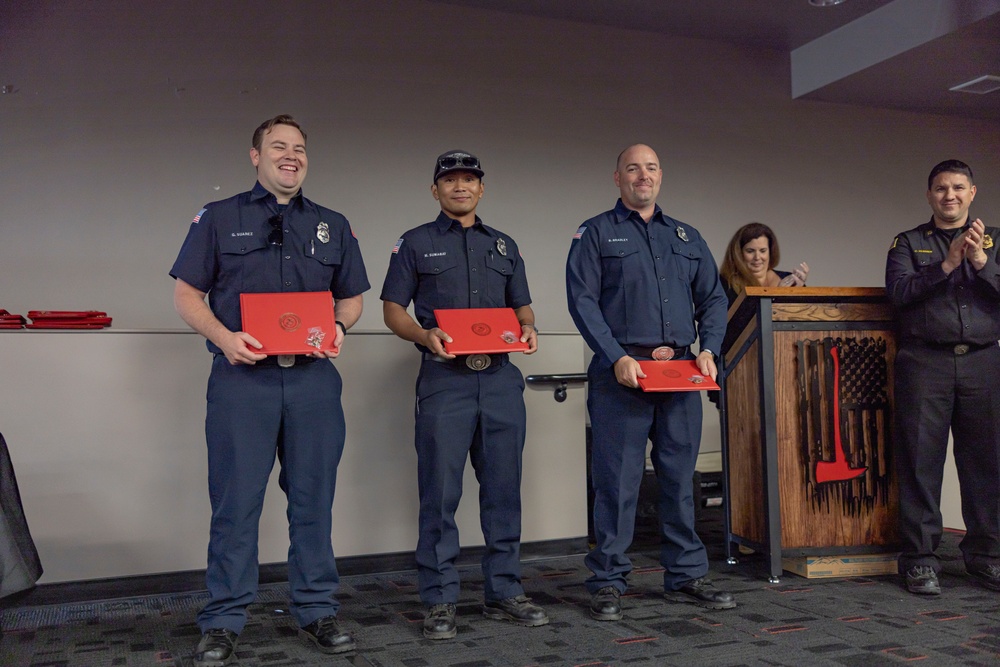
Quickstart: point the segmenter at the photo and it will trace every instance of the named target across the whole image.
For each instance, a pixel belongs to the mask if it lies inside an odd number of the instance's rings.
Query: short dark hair
[[[974,179],[971,167],[962,161],[951,159],[939,163],[932,169],[928,177],[928,190],[932,189],[933,181],[937,175],[943,172],[961,174],[967,176],[971,185],[974,185]]]
[[[272,129],[276,125],[280,124],[292,126],[298,130],[302,135],[304,142],[306,139],[306,134],[299,124],[291,115],[285,114],[280,114],[262,123],[254,132],[252,139],[252,147],[260,152],[264,135]]]

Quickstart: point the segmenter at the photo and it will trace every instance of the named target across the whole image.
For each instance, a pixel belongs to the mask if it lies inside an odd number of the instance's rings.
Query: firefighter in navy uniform
[[[953,436],[955,460],[960,484],[962,513],[967,532],[960,544],[968,574],[987,588],[1000,591],[1000,444],[1000,387],[996,386],[1000,371],[1000,273],[996,244],[1000,228],[988,227],[968,214],[976,192],[971,168],[963,162],[951,160],[935,165],[928,178],[927,198],[933,213],[931,220],[896,237],[887,257],[886,290],[896,310],[898,347],[895,363],[894,393],[896,417],[895,458],[899,487],[900,572],[907,590],[914,594],[939,595],[940,564],[935,554],[942,532],[940,501],[949,430]]]
[[[593,439],[591,462],[594,503],[593,518],[596,544],[585,560],[593,575],[585,582],[591,596],[590,615],[597,620],[619,620],[622,616],[620,597],[627,587],[626,578],[633,567],[626,553],[633,537],[637,499],[645,465],[647,440],[653,440],[652,459],[660,489],[659,505],[665,597],[673,601],[687,602],[713,609],[729,609],[737,606],[731,593],[717,589],[707,578],[708,554],[695,529],[693,478],[700,444],[702,411],[700,392],[645,393],[638,388],[637,377],[644,377],[636,359],[692,359],[691,345],[698,340],[701,347],[695,361],[703,375],[717,378],[714,352],[722,345],[726,328],[727,300],[708,246],[696,230],[665,215],[656,202],[663,176],[654,150],[641,144],[629,147],[619,156],[614,180],[622,195],[615,208],[585,222],[574,235],[567,262],[567,290],[570,314],[595,355],[588,369],[588,399]]]
[[[331,544],[331,514],[337,470],[346,435],[341,399],[342,383],[337,369],[327,360],[338,355],[346,331],[362,314],[362,293],[370,288],[358,244],[345,217],[302,197],[301,185],[307,173],[306,136],[292,116],[281,115],[264,122],[253,134],[250,158],[258,173],[254,190],[206,206],[195,218],[170,274],[175,278],[174,304],[182,319],[205,338],[214,358],[208,388],[206,426],[209,488],[212,512],[206,579],[210,599],[197,617],[202,636],[193,659],[197,666],[225,665],[234,659],[236,641],[246,622],[246,608],[254,599],[258,583],[258,526],[268,479],[277,456],[281,466],[280,484],[287,497],[290,544],[288,558],[290,609],[300,627],[299,635],[327,654],[354,650],[355,640],[337,624],[339,577]],[[336,302],[337,328],[329,333],[339,351],[303,355],[264,356],[256,339],[241,330],[240,292],[308,292],[329,291]]]
[[[513,307],[521,326],[520,341],[529,343],[528,355],[537,349],[537,338],[523,262],[512,238],[483,224],[475,212],[484,189],[479,159],[465,151],[449,151],[436,159],[431,192],[442,208],[436,220],[405,232],[393,250],[381,295],[385,323],[397,336],[414,343],[423,356],[416,387],[415,444],[418,458],[419,534],[416,554],[421,601],[428,607],[423,629],[424,636],[435,641],[456,636],[455,616],[460,584],[455,562],[461,548],[454,516],[460,500],[466,459],[470,457],[480,485],[480,517],[487,549],[482,558],[485,617],[534,628],[550,622],[544,610],[530,601],[521,584],[520,547],[521,515],[521,457],[525,440],[524,380],[506,354],[458,356],[446,353],[442,344],[452,339],[436,325],[433,309]],[[412,300],[416,319],[405,310]]]

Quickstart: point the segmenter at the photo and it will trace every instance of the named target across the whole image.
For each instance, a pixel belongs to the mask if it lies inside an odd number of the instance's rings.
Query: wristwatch
[[[347,333],[347,328],[342,321],[335,321],[335,325],[340,326],[344,333],[345,338]]]

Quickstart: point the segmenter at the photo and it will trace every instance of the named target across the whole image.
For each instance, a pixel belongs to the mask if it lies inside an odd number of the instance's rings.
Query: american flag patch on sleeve
[[[397,254],[400,248],[403,243],[403,239],[401,237],[396,243],[393,248],[392,250],[392,254]]]
[[[207,208],[203,208],[195,215],[192,221],[192,224],[196,224],[199,223],[202,216],[207,210]]]
[[[576,232],[573,236],[573,239],[580,239],[585,231],[586,231],[586,226],[581,226]]]

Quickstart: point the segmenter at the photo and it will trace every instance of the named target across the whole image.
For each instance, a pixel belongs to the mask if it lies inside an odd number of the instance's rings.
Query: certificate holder
[[[336,329],[333,298],[329,291],[319,292],[254,293],[241,293],[240,298],[243,330],[258,340],[264,347],[259,350],[251,348],[254,352],[270,355],[294,355],[337,350],[333,344],[336,337]]]
[[[438,326],[452,338],[452,343],[444,342],[444,348],[447,353],[456,355],[479,354],[492,354],[527,351],[530,344],[521,342],[522,329],[513,308],[472,308],[470,309],[435,309],[434,313]]]
[[[666,392],[719,390],[719,385],[708,376],[702,375],[694,360],[672,360],[668,361],[638,360],[640,367],[647,377],[637,379],[640,388],[647,392]]]

